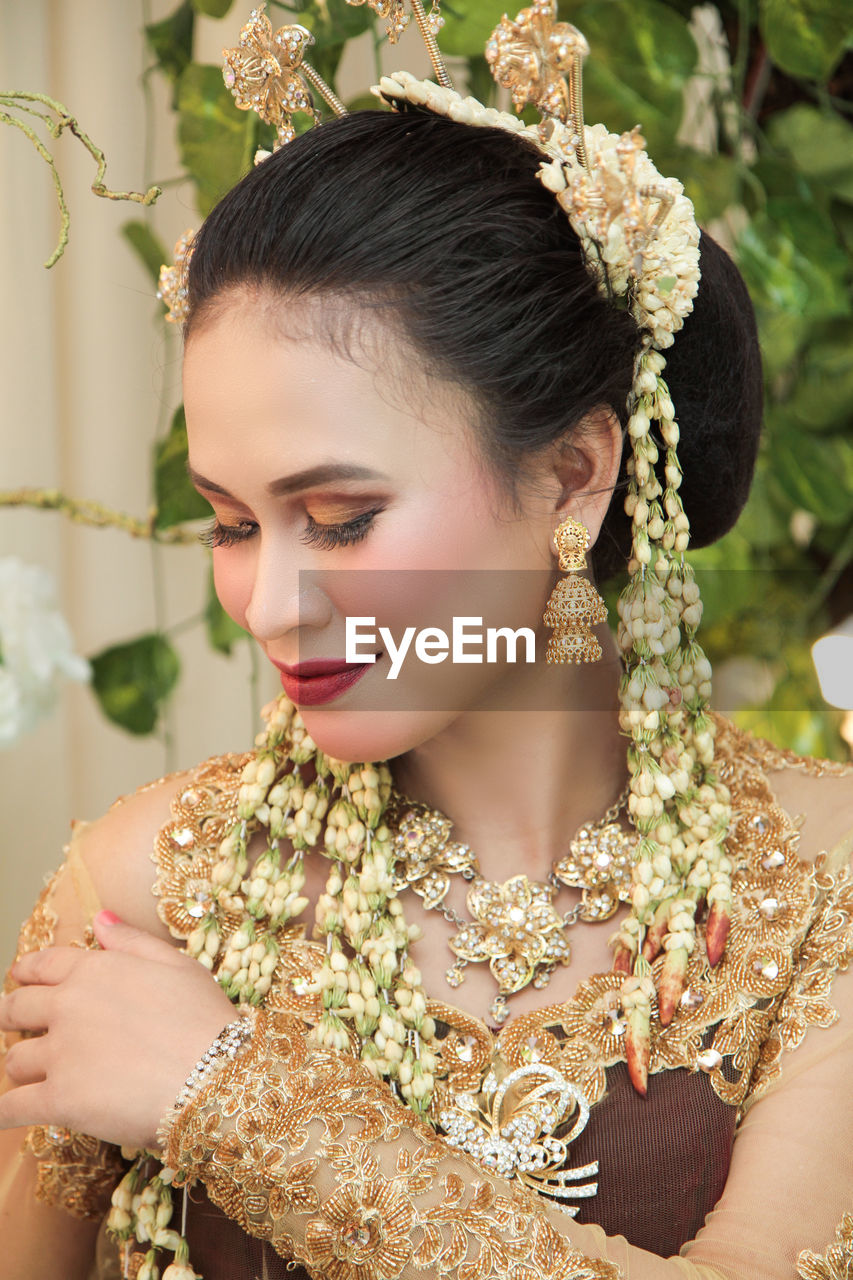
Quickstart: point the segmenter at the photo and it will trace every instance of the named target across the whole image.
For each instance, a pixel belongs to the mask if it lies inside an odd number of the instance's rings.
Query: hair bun
[[[678,453],[683,472],[680,494],[690,523],[690,546],[701,547],[715,542],[733,527],[748,498],[759,445],[763,407],[763,382],[756,322],[752,303],[743,280],[731,258],[715,240],[703,231],[700,242],[701,280],[693,311],[666,354],[667,365],[663,375],[670,389],[680,431]],[[630,551],[630,523],[622,507],[624,484],[618,485],[593,553],[593,567],[598,577],[607,577],[624,567]],[[657,471],[663,484],[663,450]],[[626,448],[620,482],[625,479]]]

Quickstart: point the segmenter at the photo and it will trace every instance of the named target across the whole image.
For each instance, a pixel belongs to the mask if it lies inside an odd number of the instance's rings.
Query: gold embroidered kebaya
[[[521,1162],[522,1144],[499,1132],[514,1120],[524,1122],[527,1100],[553,1103],[575,1091],[565,1110],[568,1131],[585,1115],[581,1093],[591,1105],[588,1128],[596,1123],[596,1104],[607,1092],[607,1069],[624,1060],[626,1021],[619,976],[603,972],[582,979],[572,999],[513,1019],[495,1036],[475,1017],[431,999],[428,1012],[436,1024],[436,1081],[427,1128],[399,1107],[387,1085],[371,1080],[355,1057],[310,1045],[305,1031],[323,1015],[321,994],[309,988],[324,951],[296,923],[280,929],[280,959],[250,1049],[172,1118],[169,1157],[203,1180],[214,1201],[250,1234],[267,1241],[283,1256],[305,1256],[316,1275],[370,1280],[401,1258],[459,1267],[487,1243],[495,1266],[515,1264],[506,1224],[526,1242],[521,1267],[539,1250],[543,1275],[614,1276],[605,1263],[574,1258],[545,1204],[563,1172],[567,1191],[607,1181],[610,1169],[583,1175],[562,1130],[540,1109],[530,1146],[544,1148],[544,1159]],[[737,866],[730,945],[723,963],[713,969],[697,947],[676,1016],[667,1028],[652,1018],[650,1078],[672,1068],[704,1073],[719,1098],[744,1113],[780,1074],[782,1052],[800,1044],[809,1026],[830,1026],[837,1017],[829,1001],[831,982],[853,957],[853,886],[846,867],[800,860],[798,823],[777,804],[764,770],[791,767],[817,775],[849,774],[851,767],[800,759],[747,736],[717,716],[720,769],[732,793],[735,816],[729,849]],[[242,775],[251,756],[232,755],[206,761],[174,795],[171,819],[158,834],[154,855],[160,909],[174,936],[184,940],[207,905],[210,860],[238,810]],[[93,1218],[103,1214],[122,1171],[116,1149],[76,1135],[39,1130],[30,1139],[41,1165],[40,1197]],[[514,1163],[499,1177],[437,1137],[460,1112],[475,1125],[459,1138],[461,1152],[492,1144]],[[47,890],[22,934],[22,948],[51,943],[53,915]],[[456,1162],[439,1186],[439,1208],[417,1181],[421,1166],[440,1178],[443,1160]],[[549,1135],[565,1144],[563,1165],[550,1158]],[[809,1280],[837,1280],[831,1269],[804,1273]],[[491,1086],[491,1079],[510,1084],[501,1098]]]
[[[677,1067],[706,1071],[718,1096],[737,1107],[764,1090],[778,1072],[781,1049],[797,1047],[808,1025],[825,1025],[834,1019],[827,999],[833,976],[853,957],[853,890],[847,870],[827,871],[798,857],[799,831],[789,815],[777,805],[764,771],[789,760],[716,715],[721,777],[732,791],[735,819],[729,839],[736,864],[731,931],[726,956],[716,968],[709,965],[703,947],[697,947],[687,969],[685,990],[672,1023],[665,1028],[652,1016],[649,1074]],[[427,1011],[442,1030],[437,1039],[436,1093],[429,1114],[436,1123],[459,1089],[478,1093],[494,1058],[511,1071],[529,1064],[532,1038],[542,1061],[554,1066],[594,1104],[605,1092],[605,1068],[625,1059],[626,1017],[620,1001],[621,976],[604,972],[581,980],[572,999],[513,1019],[496,1038],[481,1021],[431,999]],[[236,809],[246,756],[231,756],[209,761],[172,803],[173,818],[158,835],[156,846],[158,910],[175,937],[186,939],[198,922],[193,912],[209,904],[208,880],[213,849]],[[308,988],[322,949],[304,938],[304,925],[292,924],[282,931],[281,956],[266,1003],[313,1021],[323,1008],[317,993]],[[845,767],[795,760],[797,767],[841,773]],[[722,1068],[724,1058],[737,1069],[734,1081]],[[238,928],[241,919],[229,917],[222,927]],[[706,1031],[714,1029],[712,1045],[702,1047]],[[471,865],[460,853],[458,865]]]

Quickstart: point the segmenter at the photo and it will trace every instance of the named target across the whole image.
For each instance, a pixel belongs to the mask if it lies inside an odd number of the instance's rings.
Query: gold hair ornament
[[[433,0],[429,15],[425,11],[421,0],[410,0],[411,15],[415,20],[429,56],[439,84],[452,89],[452,82],[437,45],[436,37],[444,23],[438,0]],[[346,0],[351,5],[359,7],[365,3],[379,16],[387,20],[386,33],[391,44],[396,42],[409,23],[410,18],[405,12],[405,0]]]
[[[175,245],[172,265],[164,265],[160,268],[158,289],[156,296],[165,303],[167,309],[166,318],[167,322],[182,324],[187,317],[187,285],[188,267],[196,232],[192,229],[187,229],[181,235]]]
[[[314,42],[314,37],[306,28],[298,24],[283,26],[274,32],[262,4],[251,12],[249,20],[242,28],[238,46],[223,50],[224,67],[223,78],[240,110],[255,110],[261,119],[276,128],[276,149],[297,136],[291,118],[294,112],[307,113],[315,124],[318,119],[311,92],[316,90],[336,115],[347,114],[344,105],[313,67],[304,60],[304,53]]]
[[[699,283],[699,229],[681,183],[661,176],[646,154],[639,127],[620,135],[582,121],[582,61],[588,46],[576,28],[556,21],[556,0],[535,0],[513,20],[502,19],[485,50],[497,82],[510,89],[517,110],[532,101],[543,117],[535,126],[454,92],[435,45],[436,10],[427,18],[418,0],[411,6],[441,84],[420,80],[404,71],[382,78],[373,91],[397,110],[425,110],[468,125],[501,128],[519,135],[543,153],[537,176],[566,212],[599,290],[607,299],[624,299],[642,335],[629,402],[626,512],[633,525],[629,583],[620,598],[617,638],[626,665],[620,686],[620,727],[629,738],[630,816],[639,834],[633,871],[632,912],[614,939],[614,968],[625,975],[620,998],[627,1024],[626,1055],[632,1082],[639,1093],[646,1093],[652,1000],[665,1026],[677,1013],[689,955],[701,941],[696,932],[696,909],[707,906],[704,941],[710,965],[723,955],[729,924],[732,865],[724,846],[731,815],[730,794],[714,772],[714,723],[708,714],[711,668],[695,637],[702,610],[697,583],[685,559],[690,527],[680,499],[679,431],[664,374],[666,350],[692,310]],[[318,925],[328,938],[328,962],[317,979],[328,1003],[318,1034],[327,1045],[351,1043],[336,1002],[346,983],[371,1012],[355,1019],[363,1043],[362,1056],[380,1074],[399,1080],[402,1094],[417,1110],[426,1110],[431,1089],[429,1035],[417,1032],[424,1054],[398,1074],[400,1042],[376,1030],[375,1005],[379,1000],[386,1031],[394,1024],[388,994],[399,976],[415,994],[408,1006],[421,1019],[423,996],[415,969],[406,963],[406,939],[391,885],[386,835],[364,853],[345,854],[353,871],[333,872],[318,912]],[[336,111],[344,109],[312,80],[301,57],[308,42],[303,28],[272,29],[260,8],[243,30],[239,49],[226,52],[226,75],[241,107],[255,110],[279,130],[278,146],[293,135],[288,113],[302,109],[317,120],[308,88],[316,87]],[[357,928],[361,913],[341,902],[377,899],[372,884],[380,884],[382,939],[372,950],[373,960],[347,963],[339,939],[352,931],[357,955],[364,941]],[[184,237],[181,261],[161,291],[182,319],[189,241]],[[406,24],[403,0],[366,0],[389,24],[389,38],[395,39]],[[367,828],[349,802],[340,813],[342,848],[362,848],[346,831]],[[370,821],[379,825],[385,802],[379,799]],[[360,766],[372,780],[379,766]]]

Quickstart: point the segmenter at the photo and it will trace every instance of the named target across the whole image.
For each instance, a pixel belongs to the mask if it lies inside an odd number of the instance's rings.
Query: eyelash
[[[315,522],[312,517],[308,515],[308,525],[302,536],[302,542],[325,549],[354,544],[365,537],[376,516],[383,508],[379,508],[360,515],[349,521],[340,524],[322,525]],[[207,548],[228,547],[247,540],[253,536],[257,526],[246,521],[234,526],[225,525],[215,520],[197,536]]]

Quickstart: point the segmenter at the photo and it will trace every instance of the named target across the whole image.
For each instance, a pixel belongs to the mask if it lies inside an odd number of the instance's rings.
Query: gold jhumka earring
[[[582,664],[598,661],[602,656],[602,648],[590,627],[606,622],[608,614],[603,599],[589,580],[581,576],[562,578],[554,588],[545,607],[544,621],[554,632],[548,643],[545,662]],[[590,534],[584,524],[568,516],[555,530],[554,537],[559,559],[559,568],[565,572],[585,571],[586,567],[586,552],[589,546]]]

